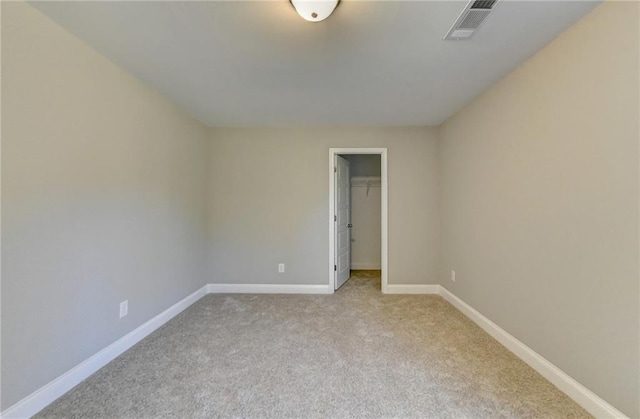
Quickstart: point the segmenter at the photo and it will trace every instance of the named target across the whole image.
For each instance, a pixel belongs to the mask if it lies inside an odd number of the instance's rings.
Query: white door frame
[[[335,273],[334,268],[335,262],[335,228],[334,224],[335,206],[335,174],[334,169],[337,155],[352,154],[376,154],[381,156],[381,288],[383,293],[387,293],[388,283],[388,210],[387,157],[387,148],[330,148],[329,151],[329,286],[330,292],[334,292],[335,286]]]

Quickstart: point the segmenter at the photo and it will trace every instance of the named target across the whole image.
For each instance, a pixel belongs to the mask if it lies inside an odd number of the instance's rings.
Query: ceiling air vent
[[[468,3],[459,16],[444,38],[446,40],[463,40],[470,39],[475,32],[485,20],[494,7],[498,0],[473,0]]]

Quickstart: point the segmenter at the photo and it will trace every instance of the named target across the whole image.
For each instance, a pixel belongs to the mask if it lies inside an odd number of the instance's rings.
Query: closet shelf
[[[381,187],[381,177],[352,177],[350,183],[352,187]]]

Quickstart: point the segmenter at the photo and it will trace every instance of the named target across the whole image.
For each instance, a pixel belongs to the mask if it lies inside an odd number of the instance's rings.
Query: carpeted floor
[[[380,294],[379,271],[355,271],[351,279],[335,295],[208,295],[41,412],[39,417],[132,417],[359,418],[402,418],[589,417],[585,411],[438,296]]]

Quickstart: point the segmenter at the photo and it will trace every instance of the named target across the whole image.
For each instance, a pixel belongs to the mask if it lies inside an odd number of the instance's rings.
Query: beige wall
[[[346,154],[342,156],[349,162],[349,173],[351,181],[350,194],[350,221],[352,225],[351,232],[351,270],[364,269],[381,269],[381,187],[380,183],[381,169],[381,156],[377,154]],[[363,177],[378,177],[378,182],[362,183],[362,178],[354,183],[353,179]],[[376,184],[371,187],[371,183]]]
[[[349,154],[343,156],[350,164],[350,177],[359,176],[372,176],[381,177],[381,162],[380,164],[381,157],[377,154],[360,154],[348,155]]]
[[[638,166],[639,18],[637,2],[606,2],[507,77],[442,125],[439,155],[441,181],[442,249],[440,282],[465,301],[620,410],[633,417],[639,417],[639,369]],[[451,268],[457,272],[456,283],[449,281]]]
[[[366,186],[358,184],[351,186],[351,199],[350,203],[351,209],[351,221],[352,225],[351,234],[351,269],[381,269],[381,188],[378,181],[376,186]],[[418,188],[422,185],[418,183]]]
[[[211,139],[209,190],[210,282],[217,283],[327,284],[328,280],[328,237],[329,197],[328,170],[329,147],[388,147],[389,215],[389,284],[423,284],[436,283],[438,247],[438,189],[435,130],[431,128],[408,128],[292,129],[213,129]],[[286,263],[286,273],[277,274],[278,262]],[[421,188],[413,187],[418,181]]]
[[[27,5],[3,2],[2,7],[2,411],[206,283],[326,284],[328,277],[328,148],[333,147],[388,147],[389,179],[389,283],[394,284],[440,283],[595,392],[631,416],[640,416],[638,378],[639,372],[638,163],[639,65],[638,4],[607,2],[439,128],[374,128],[206,129],[156,94]],[[118,321],[118,303],[128,298],[130,315]],[[288,265],[285,274],[277,274],[277,262]],[[458,272],[455,284],[448,279],[451,268]]]
[[[149,89],[26,4],[2,2],[2,406],[4,410],[205,284],[206,166],[207,130],[156,92]],[[119,301],[129,299],[129,317],[118,320]]]

